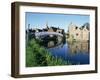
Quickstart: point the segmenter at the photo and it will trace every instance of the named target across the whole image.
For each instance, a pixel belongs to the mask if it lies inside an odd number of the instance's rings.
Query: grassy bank
[[[49,52],[43,47],[39,45],[40,41],[33,39],[31,40],[27,43],[26,50],[26,67],[42,66],[49,66],[62,65],[67,65],[72,64],[68,61],[66,61],[66,62],[59,58],[59,59],[52,56],[51,56],[50,52]]]

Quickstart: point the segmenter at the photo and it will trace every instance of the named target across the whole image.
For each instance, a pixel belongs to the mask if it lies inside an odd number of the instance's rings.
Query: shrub
[[[29,41],[26,48],[26,67],[42,66],[50,66],[61,65],[65,65],[72,64],[70,62],[64,61],[60,58],[54,57],[52,56],[50,52],[47,51],[44,47],[39,45],[40,41],[38,40],[33,39]]]

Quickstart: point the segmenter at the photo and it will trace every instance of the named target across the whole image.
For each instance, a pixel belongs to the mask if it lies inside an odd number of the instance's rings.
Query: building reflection
[[[68,42],[68,48],[69,48],[71,53],[73,54],[84,53],[89,53],[89,42]]]

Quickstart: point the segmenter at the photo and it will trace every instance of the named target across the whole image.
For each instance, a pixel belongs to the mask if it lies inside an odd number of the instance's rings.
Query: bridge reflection
[[[61,42],[59,42],[55,44],[55,42],[53,41],[49,41],[47,44],[47,48],[52,49],[59,49],[63,47],[63,43]]]
[[[63,43],[64,42],[59,42],[55,43],[54,41],[48,41],[48,42],[44,44],[47,46],[44,46],[52,50],[58,50],[66,46],[63,45],[67,45],[66,48],[70,54],[74,54],[85,53],[89,53],[89,42],[72,42],[74,43],[69,42]]]

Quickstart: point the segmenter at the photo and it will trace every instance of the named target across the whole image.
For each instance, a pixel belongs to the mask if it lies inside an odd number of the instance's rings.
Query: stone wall
[[[69,36],[69,38],[71,38],[75,40],[79,40],[88,41],[89,39],[89,30],[85,27],[82,29],[81,27],[77,27],[77,26],[71,23],[69,26],[68,32]]]

